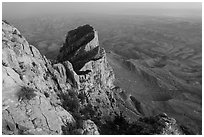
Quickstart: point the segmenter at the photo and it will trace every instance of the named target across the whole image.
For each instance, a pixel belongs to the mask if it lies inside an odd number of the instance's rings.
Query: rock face
[[[84,104],[90,104],[95,110],[96,108],[99,115],[106,116],[114,114],[116,109],[113,102],[110,101],[113,100],[113,93],[110,89],[114,87],[113,83],[114,79],[113,69],[109,65],[106,59],[105,49],[99,47],[98,36],[97,32],[89,25],[85,25],[69,32],[68,33],[65,42],[62,48],[61,46],[60,52],[58,58],[59,62],[64,62],[62,61],[67,60],[72,63],[74,71],[78,74],[79,81],[80,85],[79,88],[79,92],[85,94],[86,98],[87,98]]]
[[[86,135],[99,135],[98,129],[94,122],[90,120],[85,120],[87,121],[83,121],[83,130],[84,130],[83,134]]]
[[[75,120],[70,113],[60,106],[60,102],[57,96],[58,88],[58,82],[64,81],[58,71],[50,67],[51,63],[44,57],[43,57],[35,47],[29,44],[17,29],[5,22],[2,22],[2,95],[3,115],[2,119],[3,123],[3,130],[2,130],[4,134],[62,134],[62,131],[61,127],[70,124],[75,124]],[[55,73],[58,77],[54,77]],[[63,70],[63,66],[61,69]],[[50,71],[54,71],[51,73]]]
[[[154,134],[161,135],[182,135],[186,133],[187,133],[183,127],[178,126],[175,119],[171,118],[169,118],[165,113],[154,116],[148,117],[144,117],[137,120],[137,121],[130,124],[125,121],[123,117],[119,116],[117,116],[113,122],[108,122],[108,124],[103,125],[102,130],[102,132],[104,132],[107,134],[111,134],[130,135],[136,134],[139,135],[156,135]],[[109,129],[108,131],[106,130]],[[105,130],[104,128],[105,126]]]
[[[118,115],[122,113],[126,117],[125,122],[134,129],[130,134],[138,134],[142,133],[147,134],[185,134],[175,120],[166,116],[155,117],[158,124],[151,123],[152,119],[142,118],[142,112],[141,108],[132,104],[136,104],[125,97],[125,92],[121,89],[114,86],[114,74],[112,69],[106,59],[106,54],[104,49],[99,47],[98,36],[94,28],[89,25],[85,25],[69,32],[68,33],[64,44],[60,51],[57,61],[52,62],[42,55],[34,46],[30,45],[17,29],[6,22],[2,20],[2,130],[3,134],[71,134],[98,135],[100,130],[102,134],[107,134],[110,132],[102,132],[102,126],[107,125],[110,121],[114,121]],[[138,122],[140,125],[140,131],[133,128]],[[157,121],[164,121],[160,126]],[[105,126],[105,131],[111,130]],[[117,127],[117,122],[113,125]],[[135,121],[131,124],[129,121]],[[150,130],[151,129],[159,129],[157,130]],[[123,133],[128,134],[127,132],[123,132]],[[116,128],[112,130],[118,130]],[[159,130],[161,132],[155,132]]]
[[[153,134],[168,135],[183,135],[184,133],[181,128],[182,127],[180,127],[176,124],[176,120],[172,118],[170,118],[164,113],[165,114],[160,114],[152,117],[144,118],[139,119],[138,122],[139,124],[140,122],[142,123],[141,125],[137,124],[140,126],[142,125],[143,129],[138,132],[141,134],[151,134],[149,135]],[[136,127],[135,130],[137,130]]]

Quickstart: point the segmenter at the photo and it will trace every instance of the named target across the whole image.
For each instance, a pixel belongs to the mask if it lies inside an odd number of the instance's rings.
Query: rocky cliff
[[[98,35],[96,30],[89,25],[81,26],[68,32],[64,43],[60,50],[57,60],[51,61],[41,54],[34,46],[30,45],[17,29],[5,21],[2,21],[2,130],[3,134],[78,134],[85,135],[92,134],[96,135],[101,134],[191,134],[184,126],[180,126],[173,118],[170,118],[165,114],[149,117],[144,117],[140,104],[134,99],[130,100],[122,89],[114,86],[114,74],[112,68],[107,62],[105,50],[99,46]]]

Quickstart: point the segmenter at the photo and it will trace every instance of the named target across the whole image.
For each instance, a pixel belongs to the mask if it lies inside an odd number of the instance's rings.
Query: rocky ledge
[[[17,29],[5,21],[2,21],[2,130],[3,134],[79,134],[83,135],[114,134],[192,134],[183,126],[178,125],[175,119],[171,118],[164,114],[150,117],[145,117],[142,112],[140,105],[136,100],[132,101],[127,98],[124,91],[118,87],[114,87],[114,74],[112,68],[107,62],[105,50],[99,46],[97,31],[89,25],[84,25],[68,32],[67,36],[56,61],[50,61],[37,50],[34,46],[30,45]]]

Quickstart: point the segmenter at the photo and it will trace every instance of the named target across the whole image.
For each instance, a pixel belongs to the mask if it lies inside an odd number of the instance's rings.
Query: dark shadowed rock
[[[99,48],[98,36],[97,31],[96,31],[89,25],[85,25],[79,27],[74,30],[68,32],[66,38],[64,45],[61,47],[60,52],[58,56],[58,60],[61,61],[65,61],[67,60],[71,62],[75,71],[78,73],[79,73],[80,69],[88,62],[92,60],[97,60],[103,57],[105,52],[100,46]]]

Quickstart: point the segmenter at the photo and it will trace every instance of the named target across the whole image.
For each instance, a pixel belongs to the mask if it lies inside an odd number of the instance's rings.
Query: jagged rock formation
[[[59,92],[57,83],[60,79],[60,75],[56,74],[59,78],[53,76],[50,70],[52,70],[57,73],[57,71],[48,67],[51,66],[49,61],[39,53],[39,52],[34,46],[30,45],[20,33],[17,29],[5,22],[2,22],[2,72],[2,85],[3,125],[3,130],[2,130],[4,134],[62,134],[62,130],[61,127],[69,123],[74,125],[75,121],[71,114],[60,106],[60,100],[58,99],[57,92]]]
[[[119,116],[117,116],[113,122],[109,122],[102,127],[102,129],[105,128],[105,129],[101,131],[104,132],[107,134],[111,134],[130,135],[136,134],[139,135],[156,135],[154,134],[161,135],[181,135],[185,133],[189,134],[191,134],[187,132],[184,127],[181,127],[176,124],[176,120],[172,118],[169,118],[165,113],[154,116],[148,117],[144,117],[139,119],[135,122],[130,124],[126,121],[125,121],[123,117]],[[108,129],[110,130],[107,130]]]
[[[81,93],[83,92],[87,98],[86,102],[83,104],[91,104],[97,111],[100,115],[105,116],[109,116],[113,114],[116,109],[116,106],[114,106],[114,102],[113,93],[110,89],[114,87],[113,85],[114,77],[113,71],[107,62],[104,48],[99,47],[98,38],[97,32],[89,25],[85,25],[69,32],[68,33],[64,44],[60,51],[58,58],[59,61],[62,62],[66,59],[72,63],[74,70],[78,75],[80,84],[79,91]]]
[[[121,119],[128,125],[129,129],[123,132],[112,132],[115,134],[139,134],[184,134],[183,130],[177,125],[175,120],[162,115],[154,117],[153,124],[151,118],[142,118],[142,111],[140,105],[136,100],[132,101],[125,97],[125,92],[121,89],[114,86],[114,76],[113,71],[106,59],[106,54],[104,49],[99,46],[97,33],[91,26],[87,25],[82,26],[72,31],[68,32],[65,43],[61,49],[57,60],[52,62],[41,55],[35,47],[29,44],[16,28],[10,25],[6,22],[2,20],[2,106],[3,104],[2,130],[3,134],[67,134],[98,135],[101,131],[101,134],[109,134],[109,127],[108,123],[112,121],[113,125],[120,128],[120,123],[114,123],[118,115],[122,113],[126,117]],[[118,128],[114,128],[113,131],[119,131]],[[134,124],[127,121],[134,121]],[[139,131],[137,127],[141,127]]]

